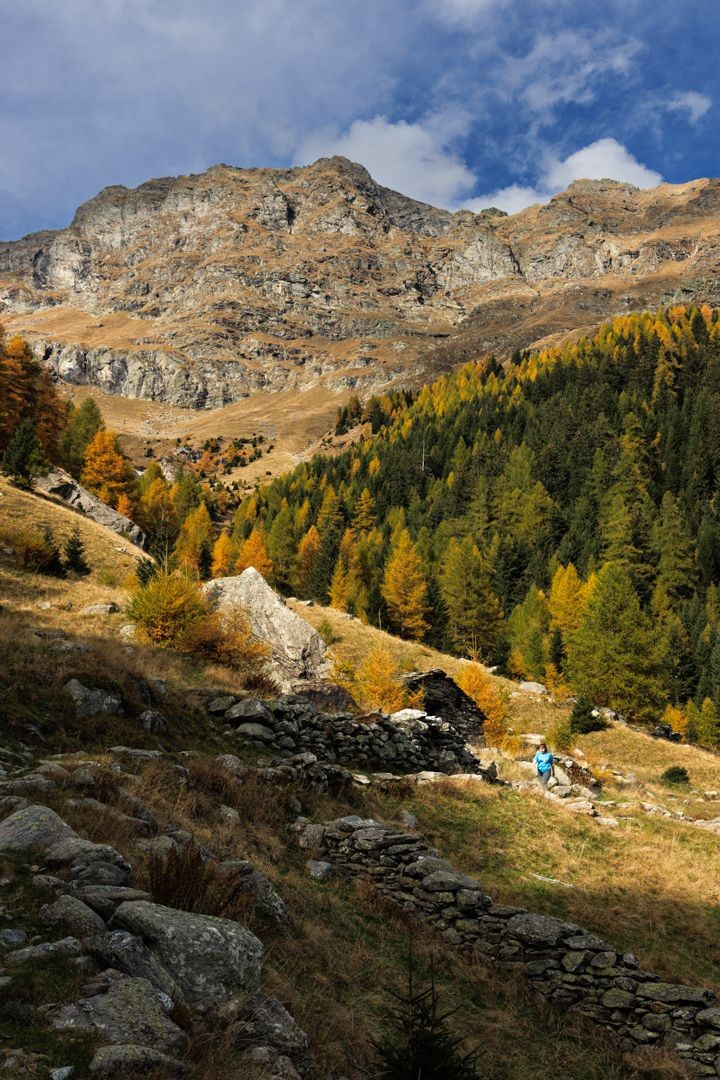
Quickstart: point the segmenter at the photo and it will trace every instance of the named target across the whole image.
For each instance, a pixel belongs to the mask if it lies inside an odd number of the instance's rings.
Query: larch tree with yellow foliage
[[[271,577],[273,572],[273,564],[268,554],[265,532],[262,526],[258,524],[241,546],[235,565],[236,572],[240,573],[251,566],[266,579]]]
[[[425,617],[428,611],[427,596],[427,585],[420,558],[407,529],[402,528],[398,533],[386,565],[381,588],[381,592],[386,604],[389,618],[392,625],[402,636],[414,640],[422,640],[430,627]]]
[[[192,576],[203,578],[208,576],[209,568],[206,564],[211,561],[208,557],[211,549],[213,532],[211,518],[204,501],[192,512],[188,516],[183,523],[175,547],[175,554],[181,566]]]
[[[353,528],[359,531],[369,530],[374,526],[376,518],[376,512],[375,501],[367,488],[364,488],[360,495],[356,504],[352,522]]]
[[[294,569],[294,586],[297,593],[302,596],[309,597],[313,596],[314,580],[314,573],[321,545],[321,537],[316,527],[312,525],[299,542]]]
[[[212,555],[212,562],[211,571],[214,578],[227,576],[231,573],[233,562],[233,546],[232,541],[227,531],[222,531],[213,546]]]
[[[583,582],[574,565],[570,563],[565,567],[559,566],[553,577],[547,599],[551,629],[559,628],[564,637],[573,632],[578,626],[582,618],[585,607],[595,581]]]

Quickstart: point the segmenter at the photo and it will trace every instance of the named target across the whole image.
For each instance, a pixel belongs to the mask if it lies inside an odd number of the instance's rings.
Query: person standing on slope
[[[554,768],[554,758],[552,753],[548,751],[547,746],[543,741],[534,756],[533,761],[541,788],[546,788],[551,776],[555,777]]]

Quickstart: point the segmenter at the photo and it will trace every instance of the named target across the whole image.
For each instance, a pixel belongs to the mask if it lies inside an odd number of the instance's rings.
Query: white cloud
[[[478,212],[486,207],[495,206],[509,213],[514,213],[534,203],[543,203],[577,179],[612,179],[630,183],[641,188],[652,188],[663,181],[660,173],[648,168],[638,161],[623,145],[613,138],[605,138],[596,141],[570,155],[563,160],[549,156],[535,186],[512,185],[473,199],[464,204],[465,208]]]
[[[499,91],[509,99],[518,98],[535,114],[549,113],[556,106],[568,103],[586,104],[594,100],[601,79],[609,76],[628,76],[631,71],[633,59],[641,47],[633,38],[620,42],[610,33],[590,35],[572,30],[564,30],[554,34],[542,33],[537,35],[529,52],[522,56],[505,55],[499,79]]]
[[[659,173],[644,166],[620,143],[613,138],[604,138],[594,142],[570,155],[563,161],[556,160],[549,164],[543,175],[544,186],[551,190],[560,190],[568,186],[572,181],[583,178],[594,179],[608,178],[626,182],[641,188],[650,188],[660,183],[662,178]]]
[[[345,133],[317,133],[304,140],[295,156],[295,164],[307,164],[322,156],[342,155],[363,164],[379,183],[420,200],[441,206],[452,205],[464,197],[475,185],[475,175],[452,149],[452,141],[466,131],[467,119],[462,112],[442,112],[416,123],[393,122],[382,116],[377,116],[370,120],[356,120]]]
[[[690,124],[695,125],[708,111],[712,105],[712,99],[705,94],[694,91],[676,92],[667,103],[666,108],[671,111],[687,111]]]

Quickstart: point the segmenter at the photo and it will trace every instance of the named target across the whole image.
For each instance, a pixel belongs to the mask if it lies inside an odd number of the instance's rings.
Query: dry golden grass
[[[60,543],[68,537],[74,528],[78,528],[86,548],[87,559],[94,573],[95,582],[100,574],[114,575],[119,585],[134,568],[142,552],[123,537],[117,536],[109,530],[68,508],[58,501],[13,487],[4,477],[0,477],[0,531],[50,525]]]
[[[566,917],[600,933],[619,948],[636,953],[644,966],[671,980],[704,983],[720,990],[720,967],[715,946],[720,900],[720,845],[717,838],[687,824],[642,816],[621,816],[621,827],[612,830],[551,804],[534,792],[514,793],[480,784],[452,782],[419,788],[409,806],[418,816],[419,826],[457,866],[477,877],[493,898],[536,911]],[[537,880],[535,874],[553,878],[572,888]]]
[[[720,755],[686,744],[675,744],[614,724],[610,729],[580,737],[578,744],[593,761],[611,763],[622,770],[630,771],[645,783],[657,783],[662,773],[672,765],[682,765],[688,770],[692,786],[704,790],[720,790]]]

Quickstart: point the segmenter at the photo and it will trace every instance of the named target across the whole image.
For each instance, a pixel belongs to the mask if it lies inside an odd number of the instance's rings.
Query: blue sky
[[[718,174],[720,73],[714,0],[369,0],[65,0],[0,0],[0,238],[9,239],[35,229],[66,226],[78,204],[111,183],[133,186],[150,177],[200,171],[217,162],[246,166],[304,164],[326,154],[342,153],[365,164],[379,181],[437,205],[478,209],[494,203],[510,211],[547,198],[579,176],[623,178],[644,187]]]

